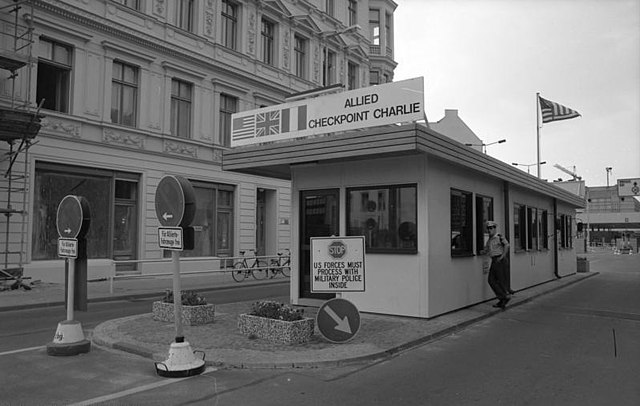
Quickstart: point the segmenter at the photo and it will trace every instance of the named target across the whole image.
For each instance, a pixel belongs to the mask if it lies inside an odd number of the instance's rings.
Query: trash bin
[[[583,257],[577,257],[577,272],[582,273],[590,272],[589,271],[589,262],[587,258]]]

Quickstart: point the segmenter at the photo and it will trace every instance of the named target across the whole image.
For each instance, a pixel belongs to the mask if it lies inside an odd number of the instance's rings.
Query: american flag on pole
[[[560,104],[550,101],[538,96],[541,112],[542,118],[542,122],[544,123],[575,118],[581,116],[578,112]]]

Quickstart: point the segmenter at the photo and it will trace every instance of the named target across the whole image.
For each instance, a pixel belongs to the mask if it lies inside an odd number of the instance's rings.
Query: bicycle
[[[271,271],[271,275],[268,277],[272,279],[276,277],[279,272],[285,277],[290,277],[290,270],[291,272],[290,263],[290,249],[286,249],[282,252],[277,252],[278,258],[272,258],[270,261],[270,266],[268,271]]]
[[[261,280],[266,278],[268,272],[267,265],[263,260],[256,258],[256,254],[255,250],[251,249],[246,251],[239,251],[243,258],[233,264],[232,278],[237,282],[241,282],[246,279],[251,275],[255,280]],[[248,251],[253,255],[247,257],[244,253]],[[253,258],[252,264],[249,264],[249,258]]]

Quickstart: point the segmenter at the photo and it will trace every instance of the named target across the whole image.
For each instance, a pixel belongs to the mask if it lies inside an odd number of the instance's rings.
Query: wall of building
[[[494,220],[499,224],[498,232],[504,234],[505,225],[504,221],[503,186],[502,181],[452,165],[436,158],[429,159],[426,173],[428,188],[426,195],[428,216],[429,244],[428,268],[429,276],[429,317],[430,317],[488,299],[494,296],[486,281],[487,275],[482,273],[482,257],[478,255],[455,257],[451,255],[451,188],[472,193],[475,206],[475,196],[480,195],[493,198]],[[474,238],[474,253],[478,250]]]
[[[8,262],[23,265],[31,278],[57,282],[63,280],[63,261],[58,259],[34,260],[31,246],[35,220],[30,214],[36,193],[34,180],[36,164],[45,162],[82,168],[121,171],[138,175],[139,186],[137,242],[135,257],[140,260],[161,259],[162,254],[157,245],[157,222],[154,209],[155,187],[164,174],[181,175],[195,181],[219,183],[234,186],[233,252],[237,255],[239,251],[256,247],[256,210],[258,189],[265,189],[265,254],[272,254],[291,245],[291,193],[288,182],[221,171],[222,151],[226,149],[225,134],[220,130],[222,94],[237,99],[236,112],[281,103],[287,95],[323,86],[323,51],[325,47],[337,56],[330,84],[348,82],[348,64],[356,66],[354,87],[368,86],[370,69],[375,66],[393,78],[393,43],[383,28],[380,33],[385,46],[377,49],[376,60],[370,60],[368,12],[370,7],[383,9],[382,17],[391,19],[396,5],[391,1],[357,1],[356,22],[361,28],[341,35],[334,34],[350,25],[346,2],[336,2],[334,14],[328,16],[324,1],[300,2],[237,2],[237,47],[227,46],[223,43],[221,1],[195,1],[192,28],[180,28],[177,19],[176,2],[142,1],[138,10],[110,1],[35,1],[34,18],[24,14],[32,11],[24,7],[18,16],[21,23],[34,22],[32,55],[37,61],[44,38],[70,48],[69,106],[67,111],[42,110],[46,117],[25,166],[19,163],[13,168],[26,175],[28,192],[23,225],[15,214],[9,226],[9,244],[0,238],[0,243],[13,251],[21,239],[27,242],[20,258],[11,258]],[[131,126],[111,122],[113,74],[116,61],[138,69],[135,125]],[[171,130],[171,100],[172,78],[184,81],[193,85],[189,137],[177,137]],[[0,105],[9,106],[12,98],[35,107],[38,88],[38,65],[36,61],[29,76],[24,70],[18,75],[14,95],[8,72],[0,72]],[[260,27],[263,18],[274,24],[274,57],[271,63],[264,62]],[[89,278],[98,278],[115,274],[113,258],[92,258],[89,262]],[[204,269],[219,266],[219,261],[204,257],[184,262],[183,270]],[[296,35],[306,40],[302,73],[296,71],[294,41]],[[164,272],[169,264],[144,264],[137,267],[141,273]],[[3,192],[0,197],[3,207],[7,205],[7,195]],[[0,0],[0,6],[10,5],[11,0]],[[5,153],[9,146],[2,142],[0,150]],[[3,37],[3,50],[11,43]],[[0,169],[7,170],[3,160]],[[3,16],[12,21],[14,15]]]
[[[31,171],[35,172],[36,161],[84,167],[88,170],[97,168],[124,171],[139,175],[138,237],[139,235],[137,257],[142,260],[161,260],[164,254],[158,245],[157,229],[160,225],[155,212],[155,190],[161,178],[166,175],[181,175],[193,181],[215,182],[233,186],[236,210],[233,239],[234,252],[256,248],[256,194],[259,187],[274,192],[278,202],[267,207],[268,217],[280,220],[268,226],[267,237],[277,242],[267,254],[273,255],[280,249],[289,247],[290,229],[288,222],[290,215],[290,183],[285,181],[226,172],[208,162],[178,155],[160,157],[151,154],[137,152],[122,148],[94,144],[88,149],[86,143],[73,138],[53,140],[45,136],[30,155]],[[36,261],[25,264],[25,273],[35,279],[53,282],[64,281],[64,260]],[[109,258],[89,259],[89,279],[97,279],[115,274],[115,265]],[[220,261],[210,258],[202,257],[197,260],[186,261],[182,267],[183,271],[220,269]],[[166,263],[147,263],[140,265],[139,272],[144,273],[171,272],[171,264]],[[32,215],[29,230],[33,230],[33,219]],[[27,240],[33,240],[30,232]],[[81,134],[91,134],[90,130]]]
[[[548,247],[521,250],[512,249],[510,253],[511,265],[511,286],[515,291],[555,279],[554,244],[554,200],[547,196],[506,183],[502,180],[487,176],[481,172],[462,168],[434,157],[420,154],[393,158],[359,160],[343,163],[295,166],[293,170],[293,207],[299,207],[298,196],[301,190],[341,188],[340,235],[346,235],[346,189],[353,187],[416,184],[418,188],[417,217],[418,251],[411,254],[388,254],[366,253],[366,292],[343,292],[342,297],[352,301],[361,311],[429,318],[493,298],[494,294],[487,284],[487,274],[483,273],[482,256],[477,253],[482,247],[476,241],[476,232],[485,234],[484,223],[480,231],[476,222],[476,196],[493,199],[493,219],[499,224],[498,233],[508,235],[513,248],[514,220],[513,208],[516,203],[547,212],[548,231]],[[451,189],[472,193],[473,206],[473,252],[463,256],[452,255],[451,212]],[[558,272],[561,277],[576,272],[575,248],[568,247],[558,250]],[[298,297],[297,256],[293,262],[294,266],[291,293],[294,303],[308,303]],[[293,214],[293,246],[298,247],[300,220],[298,212]],[[574,208],[559,202],[557,209],[558,215],[564,214],[574,219]],[[508,201],[505,206],[505,187],[508,187]]]
[[[366,259],[365,282],[366,292],[344,292],[342,297],[351,301],[362,311],[422,317],[426,317],[427,303],[426,278],[425,268],[427,251],[427,233],[418,231],[418,254],[367,254]],[[299,207],[299,193],[303,190],[334,188],[341,188],[340,219],[341,236],[346,234],[346,207],[345,190],[349,187],[372,186],[382,186],[413,183],[417,184],[418,193],[426,188],[424,181],[424,162],[420,154],[401,158],[356,161],[348,163],[327,164],[293,167],[293,207]],[[291,289],[292,303],[301,303],[298,291],[298,259],[294,253]],[[426,230],[427,225],[425,213],[427,209],[424,201],[418,200],[418,230]],[[298,212],[294,212],[292,227],[295,231],[291,242],[294,248],[298,248],[300,220]]]

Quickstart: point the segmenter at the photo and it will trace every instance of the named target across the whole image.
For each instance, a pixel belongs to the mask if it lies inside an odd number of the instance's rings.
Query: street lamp
[[[530,167],[533,166],[538,165],[538,163],[528,164],[524,164],[518,163],[513,162],[512,165],[517,166],[525,166],[527,167],[527,171],[530,175]],[[541,165],[546,164],[546,161],[544,161],[539,163]]]
[[[329,83],[329,74],[328,51],[328,46],[327,42],[329,38],[348,33],[361,29],[360,25],[356,24],[340,30],[326,31],[320,33],[322,39],[324,43],[324,72],[323,85],[328,87]]]
[[[485,143],[478,144],[466,143],[464,144],[467,146],[481,146],[483,149],[483,151],[486,155],[486,147],[491,145],[498,144],[506,142],[506,139],[502,139],[502,140],[497,141],[485,144]]]

